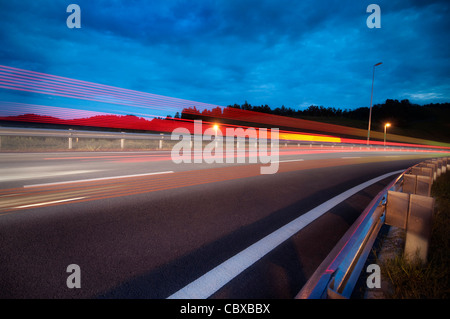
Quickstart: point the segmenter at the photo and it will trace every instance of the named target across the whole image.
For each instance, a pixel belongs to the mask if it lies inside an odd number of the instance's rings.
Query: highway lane
[[[0,153],[0,189],[19,187],[26,185],[97,178],[123,176],[169,171],[181,171],[194,170],[212,167],[218,167],[238,165],[237,158],[233,161],[237,164],[219,164],[215,163],[206,165],[192,164],[177,165],[172,162],[170,151],[152,151],[148,152],[70,152],[48,153]],[[417,154],[417,152],[409,153],[405,151],[391,152],[387,153],[381,150],[362,151],[357,148],[329,148],[317,147],[311,148],[296,148],[280,149],[280,161],[313,160],[317,158],[345,158],[373,156],[383,156],[389,158],[411,154]]]
[[[1,154],[2,169],[18,172],[10,175],[9,180],[2,181],[0,224],[1,247],[0,280],[1,298],[165,298],[221,263],[287,223],[330,198],[369,179],[394,170],[406,168],[433,154],[381,153],[350,152],[338,153],[305,153],[288,151],[280,157],[280,171],[274,175],[259,175],[259,165],[196,164],[176,165],[167,158],[168,152],[144,153],[117,153]],[[274,297],[287,297],[298,292],[301,285],[356,217],[359,211],[384,184],[380,183],[357,195],[298,234],[299,238],[288,243],[289,254],[283,254],[276,250],[261,261],[272,264],[275,257],[277,267],[257,263],[212,297]],[[81,267],[82,289],[68,289],[66,267],[75,263]],[[174,173],[69,183],[60,182],[142,174],[167,171]],[[20,168],[45,167],[39,176],[20,175]],[[68,175],[50,175],[51,172],[71,171],[84,171]],[[302,247],[303,252],[292,258],[292,247]]]

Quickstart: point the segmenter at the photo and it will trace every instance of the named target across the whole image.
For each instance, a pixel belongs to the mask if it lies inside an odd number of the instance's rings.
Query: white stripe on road
[[[42,167],[38,166],[38,167],[21,168],[19,172],[14,169],[10,169],[4,168],[0,169],[0,182],[5,182],[27,180],[41,178],[48,178],[62,176],[84,174],[97,172],[100,170],[84,170],[62,171],[55,171],[53,172],[49,171],[51,168],[47,166]]]
[[[341,157],[341,159],[358,159],[362,157],[360,157]]]
[[[172,171],[167,171],[163,172],[159,172],[140,174],[117,176],[98,178],[88,179],[69,181],[57,182],[40,184],[28,185],[22,186],[25,188],[35,187],[42,186],[50,186],[66,184],[73,183],[84,182],[97,181],[115,179],[134,177],[148,176],[155,175],[166,174],[175,173]]]
[[[313,209],[297,218],[291,222],[270,234],[224,262],[175,293],[168,297],[168,299],[205,299],[209,297],[241,273],[275,248],[294,235],[303,228],[316,219],[324,214],[337,205],[358,192],[390,176],[402,173],[404,170],[397,171],[385,174],[354,187],[336,196]]]
[[[274,163],[280,163],[291,162],[304,161],[304,159],[294,159],[292,160],[286,160],[278,161],[274,161]]]
[[[73,198],[69,199],[59,200],[47,202],[32,204],[20,206],[14,207],[16,209],[28,208],[42,206],[54,204],[66,202],[72,201],[79,200],[86,198],[87,197],[79,197],[77,198]]]

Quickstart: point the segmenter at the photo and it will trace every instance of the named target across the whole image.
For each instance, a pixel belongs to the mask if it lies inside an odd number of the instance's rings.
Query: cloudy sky
[[[388,99],[410,99],[413,103],[450,102],[450,48],[449,44],[450,14],[449,1],[403,0],[396,1],[364,0],[160,0],[74,0],[6,1],[0,0],[0,64],[30,70],[145,92],[223,106],[246,101],[254,105],[267,104],[273,108],[283,105],[294,108],[302,108],[313,104],[342,108],[369,106],[373,64],[383,62],[375,72],[374,103],[381,103]],[[81,29],[69,29],[66,24],[67,5],[77,3],[81,9]],[[381,9],[381,29],[371,29],[366,26],[367,5],[377,3]],[[0,100],[14,102],[25,99],[23,94],[0,88]],[[27,96],[26,103],[49,104],[35,96]]]

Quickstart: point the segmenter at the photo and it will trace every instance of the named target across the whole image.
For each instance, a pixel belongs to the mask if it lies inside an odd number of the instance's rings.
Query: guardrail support
[[[363,216],[370,216],[372,223],[355,222],[320,265],[295,298],[300,299],[346,298],[350,295],[354,285],[354,279],[361,270],[360,266],[367,258],[366,253],[372,246],[382,224],[390,225],[406,231],[406,240],[403,254],[406,260],[418,259],[418,261],[425,263],[427,259],[435,202],[434,198],[419,194],[428,193],[436,173],[436,164],[431,164],[431,160],[424,163],[419,164],[405,171],[382,191],[377,196],[366,209],[367,214]],[[441,172],[450,169],[450,160],[442,159]],[[408,178],[412,185],[404,184]],[[404,192],[409,186],[411,193]],[[364,234],[363,241],[358,237]],[[360,247],[355,243],[361,243]],[[411,172],[410,176],[405,178]]]
[[[406,239],[404,253],[405,258],[411,261],[417,257],[421,262],[425,263],[427,259],[429,241],[431,234],[431,222],[434,210],[434,198],[420,195],[389,191],[388,193],[386,209],[386,224],[406,230]]]
[[[404,255],[406,259],[411,261],[417,257],[421,262],[426,263],[428,253],[429,241],[431,235],[432,217],[434,209],[434,198],[430,197],[411,194],[410,197],[410,204],[409,213],[406,231],[406,237]]]
[[[123,138],[120,139],[120,144],[121,150],[123,150],[125,146],[125,139]],[[123,134],[124,134],[124,132],[120,132]]]
[[[164,134],[163,133],[159,134],[161,135],[161,139],[159,141],[159,149],[162,149],[163,145]]]
[[[430,196],[431,194],[431,186],[433,181],[431,177],[429,176],[425,176],[409,174],[405,174],[404,177],[403,191],[404,193],[415,194],[425,196]]]
[[[422,167],[416,166],[418,167],[413,167],[411,171],[411,174],[416,175],[425,176],[429,176],[427,177],[433,178],[433,169],[429,167]]]
[[[70,137],[68,139],[68,148],[70,151],[73,147],[73,143],[72,132],[71,133],[72,129],[69,129],[69,135]]]
[[[429,162],[426,162],[419,164],[419,167],[422,168],[428,168],[432,170],[431,177],[432,175],[433,180],[436,180],[437,176],[437,170],[436,165]]]
[[[403,229],[406,229],[407,221],[407,213],[409,205],[409,194],[400,192],[392,191],[388,191],[387,197],[386,210],[386,216],[385,223],[389,225]]]
[[[415,194],[418,195],[427,196],[427,197],[431,196],[431,189],[432,183],[433,181],[431,177],[425,176],[417,176],[416,186],[416,190]]]

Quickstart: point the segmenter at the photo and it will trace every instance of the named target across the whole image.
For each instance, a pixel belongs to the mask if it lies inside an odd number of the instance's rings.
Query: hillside
[[[400,101],[389,99],[384,103],[374,105],[372,111],[372,130],[376,131],[383,132],[385,123],[391,123],[392,125],[389,129],[389,133],[398,135],[449,143],[450,141],[450,103],[419,105],[410,103],[408,99]],[[295,110],[291,108],[284,107],[272,109],[268,105],[258,106],[253,106],[247,103],[241,105],[235,104],[229,107],[240,109],[315,121],[368,130],[369,107],[364,107],[352,110],[318,106],[311,106],[304,110]]]

